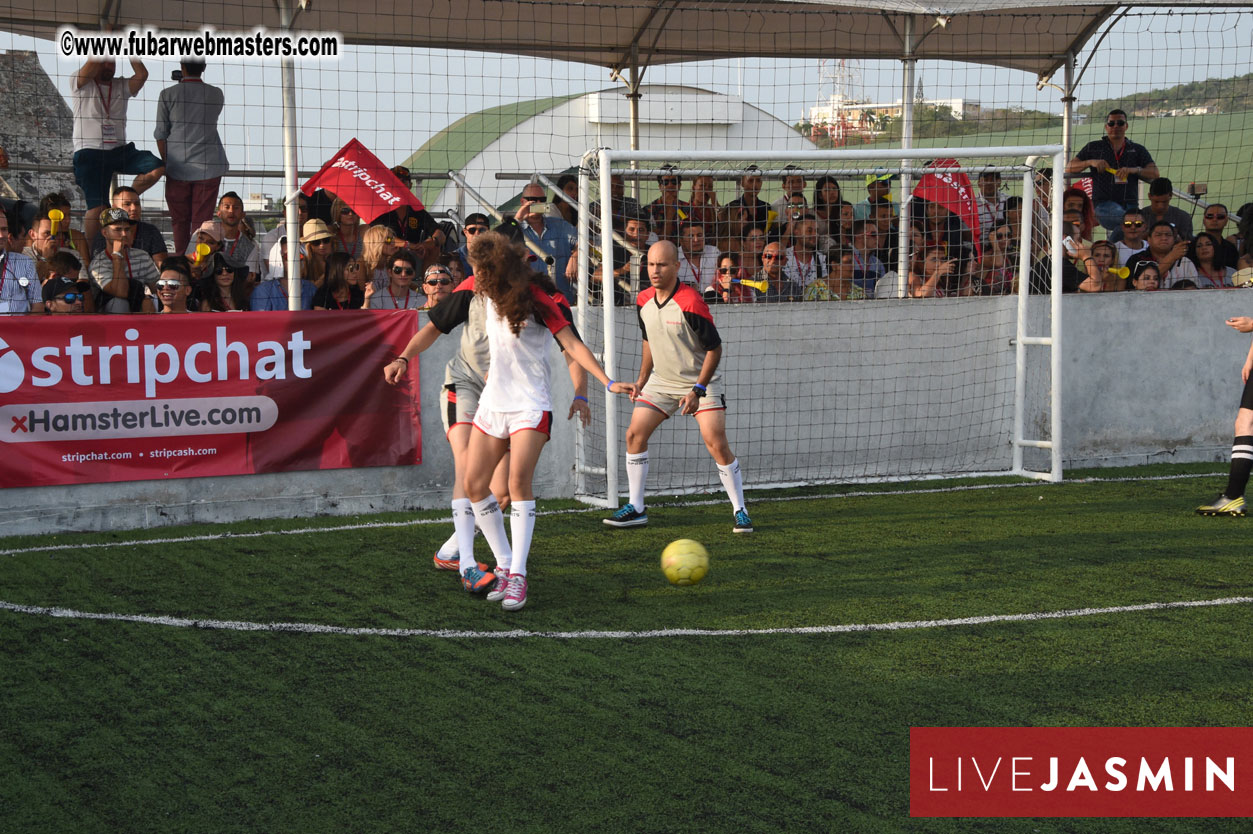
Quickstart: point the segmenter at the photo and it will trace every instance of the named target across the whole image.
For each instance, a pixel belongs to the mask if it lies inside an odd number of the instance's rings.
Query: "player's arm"
[[[651,353],[650,343],[646,340],[642,344],[642,354],[640,368],[636,383],[637,390],[642,390],[650,377],[653,370],[653,359]]]
[[[384,371],[385,380],[388,384],[396,385],[408,370],[410,361],[415,358],[432,345],[441,333],[440,329],[432,322],[428,321],[411,339],[399,355],[385,366]]]
[[[685,415],[695,414],[703,397],[705,388],[716,373],[722,354],[722,347],[719,345],[713,349],[706,352],[698,378],[693,389],[683,396],[680,400],[680,412]],[[700,391],[696,390],[698,385]]]
[[[568,419],[573,419],[577,412],[584,426],[589,425],[591,420],[590,407],[587,396],[587,371],[572,358],[568,353],[564,353],[573,386],[574,396],[570,408]]]
[[[632,396],[636,390],[633,383],[616,382],[611,380],[595,357],[582,341],[575,335],[573,329],[567,324],[554,335],[568,357],[582,367],[604,385],[612,393],[625,393]]]

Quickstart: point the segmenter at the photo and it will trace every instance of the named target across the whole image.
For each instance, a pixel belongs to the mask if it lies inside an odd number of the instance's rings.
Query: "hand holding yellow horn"
[[[196,258],[195,259],[194,265],[198,266],[202,263],[203,259],[209,255],[210,251],[210,247],[204,243],[198,243],[195,249]]]
[[[65,218],[64,213],[59,209],[54,208],[49,211],[48,215],[51,222],[51,234],[55,236],[58,232],[58,226]]]

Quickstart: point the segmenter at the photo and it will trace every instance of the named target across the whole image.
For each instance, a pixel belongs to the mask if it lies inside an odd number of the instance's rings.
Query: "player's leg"
[[[753,525],[747,513],[744,497],[742,475],[738,460],[731,451],[726,435],[726,412],[724,406],[713,406],[699,410],[695,416],[705,445],[716,463],[720,480],[732,504],[735,521],[733,531],[737,533],[753,532]]]
[[[528,589],[528,559],[534,532],[536,504],[532,485],[535,470],[543,448],[548,441],[552,414],[545,411],[542,423],[534,429],[525,429],[512,433],[510,441],[509,489],[512,500],[511,520],[512,562],[505,585],[501,587],[493,586],[488,599],[500,598],[504,610],[518,610],[526,604]]]
[[[512,552],[505,530],[503,516],[496,500],[490,490],[490,483],[496,467],[509,449],[508,434],[493,414],[480,411],[476,414],[474,427],[470,435],[466,461],[464,487],[475,514],[475,522],[484,535],[495,557],[498,568],[508,570],[512,560]],[[491,587],[496,577],[473,564],[461,571],[464,587],[473,592],[482,592]]]
[[[1246,516],[1245,490],[1253,467],[1253,376],[1245,387],[1234,428],[1234,437],[1228,483],[1224,491],[1212,503],[1197,507],[1197,514],[1212,516]]]
[[[452,536],[442,544],[434,557],[435,568],[459,571],[476,563],[473,557],[474,523],[474,511],[464,489],[464,477],[468,455],[469,439],[473,429],[468,423],[452,424],[446,433],[453,457],[454,467],[454,483],[452,492],[451,509],[454,530]],[[460,557],[462,551],[467,555],[464,564]]]
[[[626,435],[626,466],[629,499],[627,504],[620,508],[609,518],[603,520],[606,525],[621,528],[646,525],[647,521],[644,493],[648,469],[648,442],[653,432],[668,416],[667,412],[653,405],[637,402]]]

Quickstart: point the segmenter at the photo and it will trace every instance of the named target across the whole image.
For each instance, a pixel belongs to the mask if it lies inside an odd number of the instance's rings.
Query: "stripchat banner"
[[[270,472],[416,464],[422,460],[416,362],[408,378],[394,388],[383,381],[382,366],[402,350],[416,329],[415,311],[354,311],[348,312],[204,313],[191,315],[20,317],[6,319],[0,338],[0,487],[12,487],[234,475]]]

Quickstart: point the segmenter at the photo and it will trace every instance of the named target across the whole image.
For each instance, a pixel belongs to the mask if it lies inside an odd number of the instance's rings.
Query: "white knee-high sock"
[[[535,500],[519,501],[512,502],[511,527],[513,550],[512,562],[510,572],[526,576],[527,570],[527,563],[535,525]]]
[[[490,496],[482,501],[473,503],[476,524],[483,533],[495,557],[498,566],[508,571],[512,562],[512,552],[505,529],[503,515],[494,496]]]
[[[737,511],[745,508],[741,470],[737,458],[727,465],[717,464],[720,480],[733,506],[733,511]]]
[[[645,510],[644,498],[645,486],[648,468],[648,451],[636,454],[626,453],[626,466],[629,489],[629,501],[639,513]]]
[[[474,511],[468,498],[454,499],[451,503],[454,528],[454,552],[459,553],[459,565],[461,570],[476,564],[473,549],[474,537]]]

